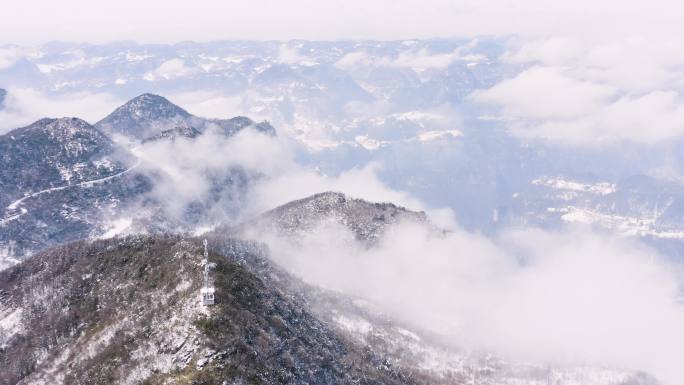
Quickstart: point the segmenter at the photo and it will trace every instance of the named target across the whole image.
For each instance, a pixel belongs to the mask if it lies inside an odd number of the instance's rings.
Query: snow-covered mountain
[[[136,141],[158,136],[192,136],[213,124],[231,133],[254,122],[202,119],[200,115],[217,116],[247,115],[272,122],[280,132],[300,145],[299,159],[324,173],[335,175],[346,170],[374,162],[384,165],[378,176],[393,188],[411,193],[432,207],[450,207],[461,225],[471,229],[492,232],[502,223],[530,223],[546,218],[556,223],[559,218],[547,209],[574,210],[561,202],[549,202],[531,212],[523,207],[538,199],[536,179],[561,178],[585,183],[602,182],[616,184],[643,176],[663,186],[677,182],[668,167],[681,161],[681,142],[643,146],[628,144],[604,148],[563,148],[543,141],[520,139],[507,132],[507,122],[499,120],[494,109],[476,103],[470,95],[516,75],[533,64],[509,60],[506,49],[516,42],[500,38],[389,41],[290,42],[243,42],[235,41],[150,45],[121,42],[104,45],[53,43],[25,49],[20,58],[0,70],[0,85],[9,89],[30,87],[44,94],[45,98],[61,100],[80,93],[126,99],[151,90],[162,93],[183,106],[178,108],[159,96],[145,95],[130,101],[95,126],[124,124],[112,131],[130,134]],[[149,104],[149,117],[164,123],[154,129],[137,108]],[[619,204],[615,213],[602,208],[598,214],[622,217],[633,215]],[[581,204],[578,209],[596,211],[596,206]],[[659,200],[659,209],[668,204]]]
[[[378,356],[318,319],[312,314],[303,298],[272,278],[259,276],[239,261],[255,259],[263,264],[264,260],[258,249],[248,242],[225,240],[234,247],[226,254],[212,250],[210,260],[216,265],[212,274],[217,290],[215,307],[202,307],[198,291],[202,284],[202,249],[195,239],[133,237],[125,239],[101,241],[93,243],[77,242],[41,253],[25,263],[0,274],[0,289],[3,294],[0,304],[0,357],[3,363],[0,381],[10,384],[37,384],[188,383],[219,383],[228,380],[238,383],[323,383],[412,384],[416,382],[391,367]],[[39,348],[41,355],[33,354]]]
[[[193,105],[185,108],[192,113],[214,106],[231,110],[208,115],[218,116],[242,114],[268,120],[281,129],[290,130],[309,147],[322,148],[343,143],[386,118],[397,115],[400,119],[439,118],[438,107],[460,102],[473,90],[493,85],[500,78],[515,71],[517,67],[500,62],[497,57],[504,49],[505,42],[494,40],[471,41],[454,39],[428,41],[348,42],[238,42],[188,43],[173,45],[141,45],[123,42],[103,46],[56,43],[28,49],[23,57],[0,71],[0,83],[10,88],[24,88],[30,86],[55,95],[85,92],[100,95],[104,93],[127,99],[150,90],[190,101]],[[167,110],[168,118],[185,115],[179,110]]]
[[[77,118],[64,118],[60,119],[42,119],[28,126],[14,130],[0,137],[0,144],[2,165],[0,173],[0,185],[4,194],[0,200],[1,205],[22,197],[25,192],[37,191],[60,186],[66,183],[77,183],[109,176],[125,169],[124,165],[114,159],[115,145],[108,137],[86,122]]]
[[[230,231],[218,230],[206,235],[209,242],[209,260],[215,265],[210,274],[216,289],[216,306],[202,307],[198,290],[202,284],[202,249],[198,238],[178,236],[135,236],[91,242],[77,241],[38,253],[21,264],[0,273],[0,358],[5,364],[0,380],[16,384],[117,383],[141,382],[179,384],[189,380],[218,383],[222,381],[272,383],[460,384],[530,384],[655,385],[656,381],[648,374],[596,367],[552,365],[506,359],[493,354],[457,348],[424,331],[392,320],[372,308],[364,300],[309,286],[271,261],[268,247],[259,241],[237,238]],[[325,193],[289,203],[260,217],[261,228],[282,229],[293,235],[307,233],[311,224],[323,220],[342,221],[351,229],[376,229],[393,226],[400,219],[423,222],[426,216],[391,205],[352,199],[338,193]],[[377,235],[374,231],[359,230],[359,236],[372,243]],[[32,353],[40,346],[41,355]]]
[[[194,137],[211,127],[231,134],[248,125],[272,133],[271,121],[281,134],[298,145],[297,160],[327,175],[336,175],[350,169],[376,163],[380,179],[392,188],[412,194],[432,208],[452,208],[461,227],[491,233],[508,224],[556,225],[569,222],[590,223],[628,234],[668,240],[679,239],[681,211],[676,199],[680,185],[681,141],[643,145],[623,143],[595,148],[564,147],[548,141],[519,138],[509,133],[509,123],[497,116],[497,110],[476,102],[471,95],[515,76],[535,64],[511,60],[506,51],[516,41],[500,38],[389,41],[290,42],[221,42],[150,45],[121,42],[104,45],[53,43],[21,50],[21,55],[0,70],[0,85],[15,95],[5,101],[12,113],[25,108],[22,98],[39,96],[62,103],[89,94],[94,99],[126,99],[154,90],[181,104],[180,108],[159,95],[145,94],[128,102],[95,125],[108,133],[124,134],[137,141],[171,137]],[[553,178],[580,184],[605,183],[616,186],[615,194],[597,195],[587,192],[573,192],[577,197],[570,199],[566,190],[534,182]],[[256,118],[206,119],[198,116],[228,116],[248,115]]]
[[[112,113],[95,124],[97,128],[111,135],[122,135],[132,140],[144,141],[154,138],[179,135],[190,138],[196,137],[207,129],[215,129],[228,136],[233,135],[243,128],[252,126],[259,131],[273,135],[275,134],[274,128],[267,122],[256,123],[247,117],[237,117],[230,119],[205,119],[194,116],[178,106],[172,103],[162,96],[146,93],[134,98],[118,108]]]
[[[659,382],[647,373],[585,365],[556,364],[517,359],[500,355],[490,351],[475,350],[448,342],[448,338],[383,313],[367,299],[310,287],[285,275],[275,274],[271,265],[274,257],[270,256],[271,261],[266,263],[247,258],[241,262],[262,277],[277,276],[277,282],[304,297],[315,315],[332,327],[385,359],[391,368],[409,374],[409,379],[422,384],[520,384],[533,385],[556,384],[655,385]],[[409,224],[423,227],[439,238],[446,234],[429,221],[425,213],[408,210],[390,203],[369,202],[362,199],[354,199],[337,192],[325,192],[282,205],[236,228],[216,230],[207,235],[217,245],[226,234],[244,239],[267,239],[274,234],[298,245],[301,238],[311,236],[320,226],[337,225],[352,233],[357,242],[369,248],[380,247],[386,236],[396,226]],[[276,252],[273,248],[283,245],[266,243],[271,247],[264,250],[265,255]],[[416,255],[416,264],[428,256]],[[304,249],[294,248],[293,253],[305,253]],[[226,245],[223,250],[235,250],[234,246]],[[426,292],[423,296],[430,297],[432,293]],[[357,258],[349,254],[348,258]]]
[[[543,384],[645,385],[657,383],[648,375],[627,370],[530,362],[445,344],[439,337],[375,311],[358,299],[312,287],[283,272],[260,242],[273,234],[296,240],[324,223],[372,249],[395,224],[408,221],[441,233],[426,215],[391,203],[374,203],[337,193],[322,193],[290,202],[247,221],[240,215],[253,182],[268,177],[243,167],[237,155],[249,154],[246,163],[269,166],[274,176],[294,168],[296,177],[277,186],[327,182],[366,172],[379,180],[368,189],[390,188],[424,204],[423,209],[450,208],[460,229],[490,240],[512,227],[527,226],[552,230],[579,223],[647,242],[679,264],[684,256],[684,181],[681,177],[684,141],[573,146],[515,135],[511,130],[519,121],[507,121],[492,107],[478,103],[472,95],[516,76],[534,64],[511,60],[506,49],[509,40],[481,38],[367,42],[223,42],[138,45],[127,41],[103,45],[56,43],[24,49],[0,69],[0,86],[9,89],[0,118],[0,252],[0,302],[0,359],[11,363],[6,379],[31,371],[24,383],[41,383],[62,372],[65,383],[80,383],[86,378],[105,383],[151,378],[151,383],[187,379],[209,382],[218,377],[248,381],[308,383]],[[188,234],[208,232],[224,305],[209,314],[195,302],[199,273],[197,240]],[[275,150],[259,140],[245,140],[228,147],[225,138],[243,138],[251,129],[288,144],[282,162],[267,159]],[[107,109],[86,121],[76,118],[37,120],[35,109],[79,109]],[[124,363],[125,373],[108,364],[110,358]],[[132,309],[128,297],[151,306]],[[53,334],[44,331],[49,323],[59,325]],[[144,237],[110,238],[145,233]],[[152,361],[152,373],[141,367]]]
[[[147,94],[143,94],[131,100],[118,108],[108,116],[95,124],[98,129],[111,134],[120,134],[134,139],[143,140],[158,134],[163,130],[171,128],[188,126],[192,128],[191,116],[187,111],[171,103],[163,97],[157,95]]]
[[[0,137],[0,204],[2,211],[0,222],[0,266],[6,267],[13,262],[49,245],[85,237],[98,220],[98,211],[106,207],[113,207],[145,189],[145,182],[130,171],[135,165],[134,158],[94,127],[79,118],[63,118],[59,119],[43,119],[29,126],[14,130]]]
[[[358,199],[350,198],[339,192],[323,192],[303,199],[294,201],[264,213],[254,220],[241,226],[250,229],[256,229],[263,232],[274,232],[282,236],[296,237],[307,233],[324,223],[334,222],[349,229],[359,241],[369,244],[377,243],[387,228],[392,225],[400,222],[407,221],[424,224],[429,222],[424,212],[413,212],[390,203],[373,203]]]
[[[181,217],[169,216],[160,197],[149,196],[165,172],[137,156],[134,151],[114,142],[105,132],[127,134],[133,131],[117,130],[120,126],[99,124],[94,126],[78,118],[49,119],[45,118],[25,127],[16,129],[0,136],[0,204],[2,211],[0,218],[0,268],[5,268],[38,251],[55,244],[91,237],[111,236],[121,231],[162,232],[191,228],[227,196],[237,200],[241,188],[247,183],[248,175],[238,169],[213,177],[211,195],[205,202],[187,202]],[[183,137],[191,140],[210,128],[227,138],[248,127],[269,135],[275,135],[275,130],[268,122],[256,123],[247,117],[237,117],[230,119],[205,119],[192,116],[160,96],[145,94],[130,101],[110,115],[108,122],[136,122],[151,135],[146,142]],[[182,117],[184,123],[194,122],[202,131],[188,125],[169,129],[169,116]]]

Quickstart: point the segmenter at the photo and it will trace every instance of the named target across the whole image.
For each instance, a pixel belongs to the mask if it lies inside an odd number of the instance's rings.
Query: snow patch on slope
[[[121,218],[111,222],[110,224],[105,226],[107,229],[104,233],[96,238],[103,239],[112,238],[116,236],[126,234],[128,229],[130,231],[133,222],[132,218]]]
[[[375,139],[369,137],[365,135],[360,135],[355,137],[355,142],[362,147],[366,149],[371,151],[376,150],[383,146],[387,144],[388,142]]]
[[[579,182],[568,180],[558,177],[557,178],[551,177],[541,177],[543,178],[536,179],[531,182],[533,185],[542,186],[554,189],[578,192],[584,192],[599,195],[608,195],[616,192],[616,185],[608,182],[600,182],[592,184]]]
[[[548,208],[548,212],[553,212],[562,213],[561,219],[566,222],[573,223],[579,223],[591,225],[598,225],[618,232],[625,235],[636,236],[650,236],[662,239],[684,239],[684,229],[659,229],[656,225],[656,218],[652,217],[635,217],[610,214],[584,208],[570,206],[565,208]]]
[[[415,139],[421,142],[427,142],[441,139],[449,137],[453,137],[453,138],[462,136],[464,134],[459,130],[454,130],[430,131],[424,131],[418,133]]]
[[[23,308],[16,308],[15,310],[7,309],[1,312],[0,313],[0,349],[3,349],[11,338],[23,331],[23,326],[21,322],[23,312]]]

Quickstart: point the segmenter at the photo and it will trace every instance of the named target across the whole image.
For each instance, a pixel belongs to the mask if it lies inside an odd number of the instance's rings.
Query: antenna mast
[[[204,269],[204,287],[207,288],[209,287],[209,273],[208,258],[207,241],[205,238],[203,241],[204,251],[204,255],[203,253],[204,259],[203,258]]]
[[[201,290],[202,303],[206,306],[214,305],[214,296],[215,288],[211,285],[209,277],[209,271],[211,266],[208,260],[208,252],[207,241],[205,238],[203,241],[204,250],[203,259],[204,270],[203,271],[203,286]]]

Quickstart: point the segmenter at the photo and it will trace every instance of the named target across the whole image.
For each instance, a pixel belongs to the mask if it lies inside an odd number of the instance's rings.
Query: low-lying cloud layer
[[[630,142],[649,145],[682,138],[684,134],[684,99],[681,92],[684,60],[680,41],[639,38],[611,40],[597,43],[579,39],[555,37],[528,41],[512,49],[502,57],[509,62],[532,66],[513,77],[505,80],[490,88],[473,92],[471,100],[498,108],[512,134],[528,138],[542,138],[573,145],[590,146]]]
[[[392,228],[377,248],[368,249],[357,243],[347,228],[329,223],[295,241],[272,236],[269,241],[275,260],[309,282],[369,300],[383,310],[417,327],[443,335],[449,344],[553,364],[598,365],[624,369],[648,371],[667,384],[679,384],[684,378],[679,358],[684,354],[684,305],[681,301],[682,276],[678,270],[662,260],[657,253],[635,241],[608,235],[597,235],[583,229],[570,228],[560,231],[548,231],[532,228],[510,229],[494,239],[459,230],[441,237],[416,224],[402,224]]]
[[[457,59],[461,57],[458,50],[450,53],[443,53],[433,54],[424,49],[415,50],[409,48],[394,58],[386,56],[375,57],[364,51],[359,51],[348,53],[335,63],[335,67],[345,70],[352,70],[360,68],[378,67],[399,68],[411,68],[419,70],[434,69],[444,69]]]
[[[76,92],[55,94],[47,94],[39,90],[28,88],[9,88],[4,109],[0,109],[0,135],[13,129],[24,126],[45,117],[78,117],[93,123],[105,116],[123,102],[121,100],[107,93]]]
[[[138,170],[151,177],[155,182],[150,197],[164,205],[164,209],[173,217],[180,218],[191,203],[198,202],[211,205],[210,195],[222,189],[211,215],[206,219],[215,222],[234,222],[256,215],[280,205],[324,191],[339,191],[354,197],[375,201],[392,202],[418,210],[426,210],[432,213],[441,226],[449,227],[453,225],[453,216],[450,210],[445,208],[430,209],[409,194],[389,189],[378,177],[378,171],[383,165],[376,163],[347,170],[337,175],[327,175],[297,163],[293,146],[285,139],[264,134],[252,129],[245,129],[233,136],[227,137],[214,130],[210,129],[202,135],[194,139],[180,138],[147,142],[131,150],[142,162]],[[242,182],[236,171],[250,178]]]

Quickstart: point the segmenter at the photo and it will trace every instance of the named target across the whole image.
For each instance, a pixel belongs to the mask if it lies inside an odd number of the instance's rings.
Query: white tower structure
[[[215,289],[210,281],[209,274],[209,269],[213,266],[210,266],[208,259],[207,240],[205,239],[203,240],[204,250],[204,256],[203,263],[204,267],[203,276],[203,285],[201,289],[202,305],[207,306],[214,305],[214,297]]]

